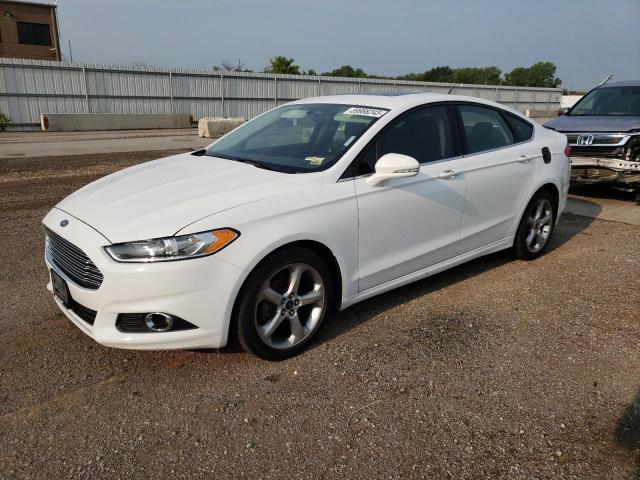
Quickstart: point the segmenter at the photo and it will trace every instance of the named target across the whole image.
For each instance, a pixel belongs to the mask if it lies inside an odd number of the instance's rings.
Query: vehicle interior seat
[[[350,139],[353,136],[358,137],[363,131],[366,127],[366,124],[357,122],[347,122],[345,124],[344,131],[345,141]]]
[[[475,152],[492,149],[498,147],[500,142],[496,139],[493,125],[488,122],[477,122],[472,128],[471,133],[469,136],[469,148],[471,152]]]

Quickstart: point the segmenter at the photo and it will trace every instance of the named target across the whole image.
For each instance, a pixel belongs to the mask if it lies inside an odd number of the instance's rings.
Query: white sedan
[[[220,348],[233,339],[261,358],[282,359],[297,353],[313,339],[329,313],[497,250],[512,248],[516,258],[535,259],[546,249],[566,200],[569,183],[569,150],[565,136],[542,127],[517,112],[496,103],[468,97],[434,94],[348,95],[305,99],[284,105],[259,116],[200,151],[176,155],[126,169],[89,184],[60,202],[45,218],[46,262],[52,279],[48,286],[58,306],[81,330],[103,345],[133,349]]]

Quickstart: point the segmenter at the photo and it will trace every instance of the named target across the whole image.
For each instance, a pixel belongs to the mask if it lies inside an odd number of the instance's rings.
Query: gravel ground
[[[354,306],[329,321],[310,349],[292,360],[271,364],[242,353],[207,351],[137,352],[110,349],[96,344],[58,312],[46,288],[41,218],[60,198],[100,175],[162,154],[149,153],[4,160],[0,162],[0,289],[0,478],[445,478],[516,478],[529,479],[640,478],[640,227],[570,215],[563,216],[548,254],[534,262],[512,261],[507,253],[495,254]]]

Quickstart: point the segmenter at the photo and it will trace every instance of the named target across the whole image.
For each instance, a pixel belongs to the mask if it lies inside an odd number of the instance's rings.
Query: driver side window
[[[396,153],[410,156],[416,159],[420,164],[424,164],[448,158],[455,156],[454,140],[450,125],[447,106],[438,106],[422,108],[411,112],[395,120],[388,126],[357,160],[355,176],[365,175],[374,173],[377,160],[387,153]]]

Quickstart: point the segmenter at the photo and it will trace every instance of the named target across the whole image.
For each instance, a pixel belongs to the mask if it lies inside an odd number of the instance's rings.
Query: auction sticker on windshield
[[[378,118],[382,117],[383,115],[387,113],[387,110],[369,108],[361,107],[352,107],[348,109],[342,114],[349,115],[356,115],[373,117]]]

